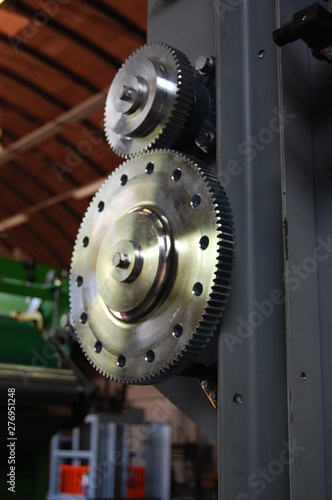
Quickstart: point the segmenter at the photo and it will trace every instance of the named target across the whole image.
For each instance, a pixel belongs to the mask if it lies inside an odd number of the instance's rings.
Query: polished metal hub
[[[215,177],[204,167],[193,160],[171,151],[155,150],[136,157],[123,164],[108,178],[91,203],[81,225],[73,254],[70,284],[71,320],[82,348],[93,365],[102,373],[117,381],[136,383],[155,383],[178,371],[204,347],[216,328],[227,299],[232,266],[233,244],[233,225],[229,205],[223,190]]]
[[[181,52],[162,43],[155,42],[143,46],[131,55],[121,68],[114,79],[108,93],[105,108],[105,132],[107,140],[112,148],[118,155],[128,157],[152,147],[168,147],[172,146],[188,119],[194,100],[193,70],[187,57]]]

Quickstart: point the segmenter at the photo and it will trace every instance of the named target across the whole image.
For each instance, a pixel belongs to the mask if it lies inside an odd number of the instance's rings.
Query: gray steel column
[[[328,196],[326,166],[331,164],[331,132],[332,128],[331,103],[331,68],[327,63],[315,60],[305,44],[299,41],[282,48],[279,52],[280,104],[296,116],[292,128],[286,126],[283,135],[283,153],[281,159],[283,182],[283,214],[288,230],[285,260],[287,352],[288,356],[288,380],[289,430],[290,439],[302,447],[290,465],[291,487],[291,499],[331,498],[331,471],[325,468],[324,434],[332,436],[329,430],[331,419],[325,418],[324,424],[323,387],[325,390],[325,406],[329,413],[324,417],[331,417],[329,389],[331,381],[330,359],[331,349],[331,284],[326,279],[326,275],[331,274],[331,249],[328,244],[331,239],[331,182]],[[291,19],[294,13],[312,3],[301,0],[287,1],[281,0],[279,4],[281,24]],[[331,453],[326,440],[325,446],[331,462]],[[328,496],[326,489],[326,477],[330,485]],[[323,367],[327,376],[323,386]],[[321,366],[323,353],[325,366]],[[326,9],[328,4],[321,2]]]
[[[331,396],[332,378],[332,344],[331,340],[332,324],[332,250],[331,246],[332,236],[332,146],[332,96],[331,92],[332,84],[332,66],[310,58],[311,80],[312,85],[311,92],[312,109],[311,110],[313,141],[315,203],[316,215],[316,249],[324,243],[326,252],[320,252],[318,260],[318,283],[320,343],[321,351],[321,364],[324,432],[325,470],[320,470],[319,479],[325,471],[326,492],[325,498],[332,499],[332,400]],[[308,405],[312,413],[316,412],[316,405],[310,401]],[[323,1],[323,6],[332,12],[332,5]],[[318,443],[322,448],[322,439],[320,434]],[[307,372],[307,381],[312,374]],[[315,373],[316,385],[319,380]],[[315,340],[319,342],[316,331]],[[319,413],[322,407],[318,406]],[[322,459],[322,450],[320,464]],[[315,386],[311,390],[315,390]]]
[[[280,135],[284,129],[292,133],[297,119],[289,107],[289,116],[280,109],[278,82],[277,50],[271,37],[276,25],[275,4],[273,0],[229,0],[216,2],[217,68],[218,149],[217,154],[219,176],[229,197],[234,214],[236,233],[236,255],[232,293],[223,324],[219,344],[219,469],[220,499],[252,500],[258,498],[281,500],[289,498],[289,442],[287,424],[286,337],[285,330],[285,289],[283,279],[283,229],[281,200]]]
[[[199,54],[215,54],[217,65],[217,166],[213,165],[228,195],[234,214],[236,233],[236,257],[231,298],[222,325],[219,342],[219,421],[220,500],[245,500],[257,498],[307,500],[332,497],[332,462],[331,431],[332,405],[330,395],[331,378],[332,276],[332,178],[331,169],[332,147],[332,66],[314,59],[305,44],[299,41],[279,49],[273,43],[272,32],[311,2],[304,0],[149,0],[149,40],[161,40],[181,49],[194,61]],[[194,380],[178,378],[161,385],[161,390],[210,434],[216,415],[208,406]],[[327,2],[321,1],[323,6],[332,10]]]
[[[172,433],[170,422],[147,422],[146,425],[147,436],[146,447],[146,496],[153,498],[160,498],[160,500],[170,500],[171,478],[171,455]]]

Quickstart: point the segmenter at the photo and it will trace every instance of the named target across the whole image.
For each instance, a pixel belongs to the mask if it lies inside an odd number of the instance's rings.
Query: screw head
[[[238,393],[235,393],[234,398],[233,396],[233,401],[235,405],[240,405],[242,403],[243,399],[242,395]]]

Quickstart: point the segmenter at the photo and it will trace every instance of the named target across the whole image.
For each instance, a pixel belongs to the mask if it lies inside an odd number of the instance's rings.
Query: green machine
[[[20,262],[7,259],[0,259],[0,451],[0,499],[45,500],[48,482],[48,467],[49,443],[51,436],[60,429],[74,426],[81,422],[88,410],[91,397],[95,391],[94,387],[78,368],[71,355],[73,341],[71,333],[67,326],[67,315],[69,307],[68,280],[65,274],[53,268],[31,262]]]

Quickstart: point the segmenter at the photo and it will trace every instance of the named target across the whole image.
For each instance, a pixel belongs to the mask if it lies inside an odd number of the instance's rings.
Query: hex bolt
[[[214,67],[214,61],[212,57],[210,56],[201,56],[203,55],[199,56],[195,63],[195,68],[201,76],[206,76],[210,74]]]
[[[207,152],[212,149],[215,143],[215,136],[213,132],[204,128],[202,128],[199,132],[197,136],[195,141],[197,146],[202,150],[205,152]]]
[[[212,390],[209,394],[210,399],[215,403],[217,402],[218,398],[217,390]]]
[[[123,86],[120,92],[119,97],[120,100],[130,102],[134,101],[136,98],[137,93],[135,89],[134,88],[123,85]]]
[[[207,390],[208,389],[210,385],[210,381],[207,379],[203,379],[201,382],[201,387],[205,390]]]
[[[113,255],[112,259],[112,263],[114,267],[123,268],[128,268],[130,262],[127,254],[123,254],[122,252],[117,252]]]

